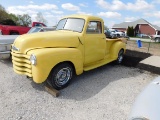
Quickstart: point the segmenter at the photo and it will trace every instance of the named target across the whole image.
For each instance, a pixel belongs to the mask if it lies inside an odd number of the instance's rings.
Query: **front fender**
[[[83,63],[82,54],[78,49],[74,48],[41,48],[43,49],[38,49],[32,50],[26,53],[30,55],[33,54],[35,55],[37,60],[37,64],[36,65],[32,65],[32,71],[33,79],[36,83],[40,83],[44,82],[47,78],[49,74],[53,67],[59,63],[66,61],[68,61],[72,62],[75,68],[75,71],[77,75],[81,74],[83,71]]]

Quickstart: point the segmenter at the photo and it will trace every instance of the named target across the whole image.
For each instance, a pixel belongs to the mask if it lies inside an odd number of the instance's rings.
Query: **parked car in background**
[[[151,40],[156,41],[154,42],[159,42],[160,44],[160,35],[151,35]]]
[[[56,29],[56,27],[32,27],[27,33],[27,34],[31,33],[40,32],[52,31]]]
[[[0,35],[0,59],[8,59],[10,57],[11,49],[11,45],[14,41],[19,35]]]
[[[0,35],[0,59],[6,59],[10,58],[11,48],[11,44],[13,44],[14,40],[20,35]],[[55,30],[55,27],[32,27],[28,32],[27,34],[38,32],[52,31]]]
[[[119,31],[115,29],[109,29],[111,32],[117,35],[117,37],[124,37],[125,36],[125,32]]]
[[[105,30],[104,32],[106,36],[106,38],[117,38],[117,34],[113,32],[112,32],[108,29],[109,30]]]
[[[140,93],[136,99],[135,104],[134,102],[132,109],[130,117],[129,115],[129,120],[160,120],[160,76],[156,78]]]
[[[19,35],[27,33],[31,28],[31,27],[22,26],[18,26],[4,25],[0,25],[0,30],[2,35]],[[33,27],[37,26],[35,27],[39,26],[41,27],[44,26],[45,28],[46,25],[42,23],[38,22],[34,22],[32,23],[32,27]]]
[[[146,34],[137,34],[136,37],[143,38],[150,38],[150,36]]]

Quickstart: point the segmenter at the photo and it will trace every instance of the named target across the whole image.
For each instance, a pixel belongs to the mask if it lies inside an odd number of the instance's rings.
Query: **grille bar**
[[[19,54],[21,53],[16,53],[12,51],[11,53],[12,55],[13,68],[16,73],[26,75],[30,77],[32,77],[32,68],[30,60],[29,61],[30,56],[29,55]]]

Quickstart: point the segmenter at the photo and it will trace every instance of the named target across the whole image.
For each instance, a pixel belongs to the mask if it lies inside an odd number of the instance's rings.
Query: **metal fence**
[[[156,55],[160,56],[160,43],[157,43],[153,41],[149,40],[144,42],[145,41],[138,40],[140,41],[136,40],[128,40],[127,45],[127,49],[141,52],[148,53],[153,54],[151,55]]]

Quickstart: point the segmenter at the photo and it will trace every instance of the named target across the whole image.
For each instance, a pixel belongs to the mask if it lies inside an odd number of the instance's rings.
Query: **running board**
[[[86,66],[84,66],[84,71],[88,71],[99,67],[111,62],[115,60],[116,59],[111,58],[107,58],[100,61],[96,62],[95,62],[91,64],[89,64]]]

